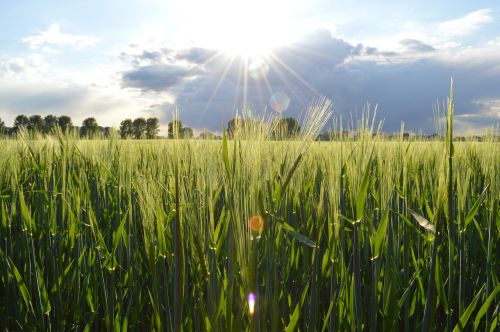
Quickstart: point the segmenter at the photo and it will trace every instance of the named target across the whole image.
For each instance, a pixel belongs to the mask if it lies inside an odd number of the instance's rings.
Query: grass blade
[[[453,330],[453,332],[458,332],[463,331],[473,311],[474,310],[485,287],[485,285],[483,285],[472,301],[468,307],[461,316],[459,321]]]

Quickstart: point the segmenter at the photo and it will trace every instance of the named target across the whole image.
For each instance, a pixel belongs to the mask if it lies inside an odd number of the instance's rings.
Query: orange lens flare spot
[[[276,92],[276,93],[272,95],[269,102],[272,109],[277,112],[283,112],[287,110],[289,106],[290,102],[290,98],[283,92]]]
[[[264,219],[259,215],[253,215],[248,221],[248,225],[251,231],[256,232],[261,232],[264,226]]]

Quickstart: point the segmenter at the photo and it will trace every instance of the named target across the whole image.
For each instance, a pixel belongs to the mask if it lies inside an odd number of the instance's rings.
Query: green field
[[[66,138],[0,140],[0,330],[86,330],[283,331],[461,330],[498,331],[500,287],[500,143],[493,140],[484,142],[454,142],[452,151],[449,141],[413,142],[398,140],[385,141],[369,134],[341,142],[313,142],[307,134],[294,141],[267,141],[264,136],[249,140],[198,141],[194,140],[77,140]],[[253,315],[248,300],[251,292],[256,299]]]

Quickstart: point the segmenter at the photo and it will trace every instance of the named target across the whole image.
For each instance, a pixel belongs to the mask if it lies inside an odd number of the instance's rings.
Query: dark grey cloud
[[[149,65],[140,67],[123,73],[122,84],[125,87],[139,88],[143,90],[163,91],[166,89],[174,87],[190,76],[192,72],[190,69],[178,66],[163,64],[157,64],[153,65]]]
[[[266,80],[257,81],[249,77],[245,88],[244,79],[248,65],[243,58],[225,56],[211,49],[191,48],[155,57],[145,53],[135,59],[136,63],[147,63],[135,67],[123,74],[122,86],[139,88],[144,91],[172,90],[177,97],[175,107],[179,108],[182,121],[192,127],[219,130],[244,106],[243,99],[247,95],[247,105],[254,110],[261,111],[266,107],[273,92],[282,91],[289,95],[291,102],[284,116],[298,116],[313,98],[323,95],[332,99],[336,114],[348,119],[353,111],[360,114],[367,103],[378,104],[378,118],[384,121],[384,131],[391,132],[399,130],[402,121],[408,130],[434,132],[433,104],[448,97],[451,76],[455,81],[455,96],[457,119],[466,124],[468,120],[471,127],[500,122],[496,114],[491,115],[478,100],[500,100],[500,75],[491,75],[494,70],[498,73],[499,60],[491,60],[469,62],[457,55],[450,59],[439,55],[439,50],[419,40],[407,39],[400,42],[403,48],[400,52],[382,50],[361,44],[354,45],[344,40],[333,37],[328,31],[319,30],[304,37],[292,45],[276,49],[273,56],[266,59],[270,68]],[[154,106],[151,111],[160,115],[164,121],[168,121],[168,111],[175,105],[163,104]]]
[[[170,63],[174,58],[174,53],[172,49],[166,48],[162,48],[157,50],[144,50],[138,54],[132,53],[122,52],[119,57],[122,61],[129,62],[133,68],[138,68],[143,66],[154,65],[165,65]],[[130,45],[131,49],[136,49],[139,47],[136,45]]]
[[[375,47],[366,46],[362,44],[357,44],[351,51],[351,55],[354,56],[367,56],[369,57],[388,58],[400,56],[400,54],[396,52],[392,51],[382,51]]]
[[[142,56],[145,60],[146,59],[153,61],[157,61],[161,57],[163,53],[158,51],[143,51]]]
[[[193,48],[182,50],[177,53],[176,58],[180,60],[186,60],[192,63],[199,64],[203,64],[208,62],[212,60],[219,53],[216,51],[198,47],[193,47]]]

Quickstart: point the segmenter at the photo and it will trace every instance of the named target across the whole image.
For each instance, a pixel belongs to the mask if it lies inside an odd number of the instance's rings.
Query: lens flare
[[[253,315],[255,311],[256,295],[253,293],[249,293],[247,297],[248,302],[249,310],[250,315]]]
[[[248,68],[250,76],[255,80],[260,80],[264,79],[267,75],[269,71],[269,66],[266,62],[261,59],[254,59],[250,64],[249,68]]]
[[[290,97],[289,99],[288,95],[283,92],[275,92],[271,97],[269,101],[269,103],[272,109],[277,112],[283,112],[287,110],[289,106],[290,102]]]
[[[259,215],[253,215],[248,221],[248,225],[251,231],[260,233],[263,229],[264,225],[264,219]]]

